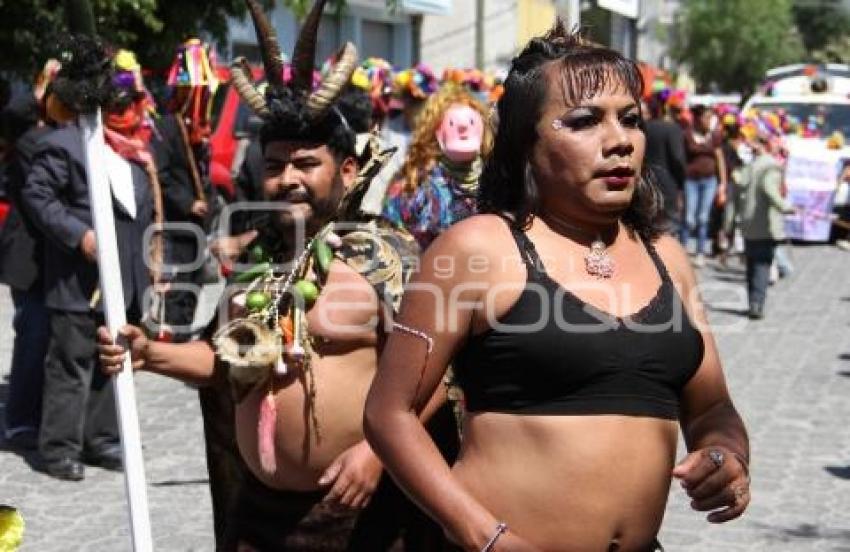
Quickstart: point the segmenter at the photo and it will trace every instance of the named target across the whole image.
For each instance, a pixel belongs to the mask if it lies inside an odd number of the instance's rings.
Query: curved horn
[[[280,49],[275,30],[271,25],[261,7],[256,0],[246,0],[254,25],[266,74],[266,79],[270,86],[278,88],[283,86],[283,59]]]
[[[340,51],[329,73],[323,80],[319,88],[309,96],[307,103],[308,116],[314,119],[321,116],[337,98],[350,79],[357,66],[357,51],[355,46],[348,41]]]
[[[326,0],[317,0],[304,22],[298,37],[293,53],[292,67],[293,71],[293,89],[298,90],[311,91],[312,78],[315,61],[315,53],[318,28]]]
[[[266,100],[253,84],[252,74],[246,58],[240,57],[232,62],[230,67],[232,82],[237,92],[242,99],[257,114],[264,117],[270,114]]]

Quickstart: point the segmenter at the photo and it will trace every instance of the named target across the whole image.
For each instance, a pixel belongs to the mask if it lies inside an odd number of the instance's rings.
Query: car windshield
[[[797,121],[804,123],[811,118],[823,117],[823,124],[821,135],[826,136],[837,130],[846,136],[850,136],[850,105],[840,104],[790,103],[754,103],[751,107],[764,111],[775,111],[783,110]]]

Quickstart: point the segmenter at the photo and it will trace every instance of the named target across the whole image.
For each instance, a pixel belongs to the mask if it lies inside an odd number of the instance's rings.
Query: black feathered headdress
[[[57,58],[62,66],[49,86],[51,91],[65,106],[78,113],[91,112],[109,101],[112,90],[112,60],[110,54],[99,39],[80,34],[69,36],[60,43]]]
[[[285,83],[283,60],[275,32],[256,0],[246,0],[256,31],[268,85],[264,96],[253,86],[250,69],[244,57],[236,58],[231,65],[232,82],[242,98],[263,120],[261,139],[263,143],[273,140],[312,140],[324,142],[342,125],[347,128],[349,123],[335,104],[357,66],[357,50],[350,41],[341,48],[330,71],[322,80],[317,89],[313,90],[312,83],[318,26],[327,0],[317,0],[305,20],[295,46],[292,65],[293,76],[290,82]]]

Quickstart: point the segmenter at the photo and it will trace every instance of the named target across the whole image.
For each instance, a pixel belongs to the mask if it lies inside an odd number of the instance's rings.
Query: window
[[[364,59],[368,57],[378,57],[390,60],[393,60],[393,25],[383,22],[368,20],[362,20],[361,29],[362,56]]]
[[[839,131],[845,135],[850,135],[850,105],[844,104],[834,104],[818,103],[813,99],[812,103],[769,103],[761,104],[755,103],[748,107],[764,111],[785,111],[787,115],[799,123],[805,125],[811,119],[823,119],[822,135],[827,136],[835,131]]]
[[[316,54],[317,52],[315,64],[320,68],[327,59],[336,54],[339,49],[342,45],[340,38],[340,19],[332,15],[323,15],[321,21],[318,32]]]

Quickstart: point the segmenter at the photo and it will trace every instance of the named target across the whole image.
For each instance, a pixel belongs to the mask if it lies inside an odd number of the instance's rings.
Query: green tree
[[[820,49],[811,52],[810,57],[812,61],[820,63],[841,63],[850,64],[850,36],[843,35],[834,37]]]
[[[219,41],[227,38],[227,17],[244,17],[247,11],[244,0],[89,0],[98,34],[109,43],[135,51],[140,62],[147,68],[162,70],[171,63],[176,46],[185,39],[203,34]],[[30,81],[45,59],[55,54],[54,48],[58,37],[68,32],[68,5],[77,4],[69,12],[79,17],[80,5],[88,3],[65,0],[0,0],[0,74]],[[313,0],[259,0],[269,9],[277,2],[293,10],[297,18],[304,17]],[[346,0],[332,0],[328,3],[338,11],[345,9]],[[397,0],[385,0],[388,8],[395,9]]]
[[[843,4],[842,0],[797,0],[792,9],[795,22],[800,32],[806,50],[810,53],[826,50],[828,45],[834,45],[850,32],[850,16]]]
[[[135,50],[143,65],[160,69],[170,63],[176,45],[184,39],[204,32],[218,40],[226,37],[228,16],[242,16],[246,11],[244,0],[91,0],[91,6],[98,34],[110,43]],[[55,53],[54,49],[58,37],[68,32],[68,3],[62,0],[0,0],[0,52],[4,52],[0,67],[4,72],[29,80],[44,60]],[[272,0],[265,0],[268,6]]]
[[[751,93],[768,68],[787,63],[802,61],[804,54],[802,42],[793,20],[790,0],[687,0],[683,3],[673,55],[678,61],[689,66],[694,77],[702,90],[718,89],[725,92],[737,91],[746,94]]]

